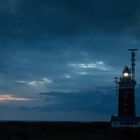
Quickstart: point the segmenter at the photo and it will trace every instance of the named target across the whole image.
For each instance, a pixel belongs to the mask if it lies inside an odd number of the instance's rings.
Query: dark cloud
[[[68,1],[61,0],[57,1],[55,0],[51,1],[47,0],[48,1],[41,0],[39,1],[35,0],[25,1],[21,0],[19,1],[15,0],[11,1],[7,0],[6,2],[1,1],[1,5],[4,7],[1,10],[0,19],[1,17],[1,27],[0,25],[1,34],[0,32],[1,41],[4,40],[8,41],[8,39],[23,40],[33,40],[46,39],[50,40],[52,38],[59,38],[65,36],[75,36],[80,35],[91,34],[100,32],[107,33],[126,33],[130,34],[138,35],[139,27],[139,20],[140,10],[139,12],[140,2],[137,0],[123,0],[125,1],[118,0],[114,1],[110,0],[102,1],[104,0],[79,0],[75,1],[67,0]]]
[[[111,87],[100,87],[100,89],[97,89],[93,91],[89,91],[73,92],[66,93],[60,92],[49,92],[45,93],[45,92],[39,94],[39,98],[40,98],[45,101],[47,105],[44,104],[43,106],[32,108],[34,110],[38,110],[51,111],[49,112],[56,111],[78,111],[87,111],[100,114],[106,114],[109,116],[111,116],[113,114],[117,114],[117,103],[118,97],[115,91],[115,88]],[[137,114],[140,114],[139,109],[139,97],[138,93],[140,89],[139,90],[139,86],[136,91],[136,105],[137,111],[136,109]],[[55,101],[55,103],[53,104],[48,105],[47,103],[48,99],[51,100]]]
[[[116,102],[114,97],[115,97],[113,93],[113,89],[109,87],[110,88],[103,88],[105,87],[98,89],[94,91],[88,91],[74,92],[66,93],[58,92],[40,93],[40,96],[45,98],[44,99],[44,100],[48,100],[47,97],[50,96],[55,97],[55,104],[50,106],[46,105],[46,106],[40,108],[45,110],[47,110],[46,111],[50,109],[51,111],[53,110],[58,111],[63,110],[68,111],[72,110],[81,111],[87,111],[99,113],[108,112],[112,113],[113,109],[114,110],[115,104]],[[101,105],[103,104],[104,106]],[[106,90],[106,94],[105,92]],[[113,104],[112,102],[113,100]],[[98,107],[98,111],[97,109]]]
[[[128,48],[138,48],[140,45],[139,39],[140,7],[140,2],[136,0],[86,0],[30,0],[26,1],[22,0],[0,0],[0,19],[1,17],[0,29],[0,91],[6,93],[30,97],[30,96],[34,99],[39,98],[40,107],[35,101],[32,105],[21,104],[20,108],[15,102],[14,109],[16,105],[19,110],[30,112],[43,111],[47,112],[57,111],[56,115],[59,114],[63,119],[62,115],[65,112],[74,110],[83,111],[87,110],[92,113],[91,117],[95,113],[99,114],[108,112],[109,115],[115,112],[114,110],[116,101],[113,89],[113,78],[116,76],[120,76],[123,68],[127,63],[130,67],[130,55],[127,51]],[[140,68],[139,59],[139,53],[137,53],[137,67],[136,69],[137,79],[139,79],[138,69]],[[48,99],[48,95],[53,97],[57,100]],[[40,94],[38,98],[38,92],[45,92]],[[60,115],[58,111],[61,111]]]

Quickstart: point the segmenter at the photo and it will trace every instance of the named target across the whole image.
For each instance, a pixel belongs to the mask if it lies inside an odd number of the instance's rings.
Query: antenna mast
[[[135,80],[135,59],[136,61],[135,57],[135,55],[136,57],[135,52],[139,50],[138,49],[129,49],[129,50],[131,53],[131,62],[132,70],[131,68],[132,74],[132,79]]]

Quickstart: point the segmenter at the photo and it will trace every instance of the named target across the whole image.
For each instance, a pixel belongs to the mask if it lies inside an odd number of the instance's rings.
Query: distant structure
[[[122,75],[119,80],[117,79],[119,78],[115,77],[116,88],[116,92],[118,96],[118,116],[112,116],[111,121],[112,128],[113,127],[140,127],[140,117],[138,117],[136,116],[135,107],[135,88],[136,84],[135,75],[135,52],[138,50],[136,49],[129,49],[129,50],[131,53],[131,67],[130,69],[127,65],[122,72]]]

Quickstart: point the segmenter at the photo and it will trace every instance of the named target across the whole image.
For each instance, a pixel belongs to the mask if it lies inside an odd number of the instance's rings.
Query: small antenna
[[[129,49],[130,52],[131,50],[131,59],[132,73],[132,79],[135,80],[135,59],[136,61],[135,57],[135,55],[136,57],[135,52],[139,50],[138,49]]]

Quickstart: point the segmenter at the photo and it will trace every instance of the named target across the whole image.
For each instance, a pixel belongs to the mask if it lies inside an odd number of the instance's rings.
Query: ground
[[[113,140],[126,140],[124,139],[131,140],[136,140],[140,139],[140,129],[126,129],[128,128],[121,129],[117,129],[111,128],[110,123],[105,122],[87,123],[81,123],[63,122],[1,122],[0,125],[0,140],[58,140],[106,140],[104,139]]]

